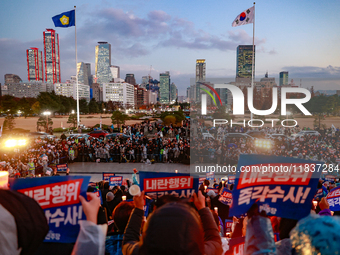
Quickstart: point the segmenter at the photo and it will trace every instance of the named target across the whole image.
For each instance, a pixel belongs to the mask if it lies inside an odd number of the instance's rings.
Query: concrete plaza
[[[123,176],[124,179],[127,178],[131,180],[132,178],[133,169],[135,168],[139,171],[165,172],[175,172],[176,169],[180,173],[190,173],[190,166],[185,164],[165,163],[157,163],[149,165],[142,163],[106,163],[100,162],[102,163],[86,162],[77,162],[75,163],[69,164],[70,171],[70,175],[82,175],[91,176],[91,181],[96,182],[102,181],[102,173],[114,173],[119,176]]]

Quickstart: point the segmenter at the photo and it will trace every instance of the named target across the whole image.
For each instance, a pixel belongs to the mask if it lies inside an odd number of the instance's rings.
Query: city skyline
[[[84,1],[74,1],[71,6],[66,0],[44,3],[34,0],[29,3],[22,3],[18,6],[11,1],[1,1],[0,6],[1,35],[0,40],[0,83],[4,83],[4,74],[9,73],[16,74],[27,81],[27,65],[25,51],[31,47],[43,49],[42,33],[47,28],[53,28],[59,34],[60,48],[61,81],[63,82],[76,72],[74,52],[74,28],[54,28],[51,16],[72,9],[73,5],[77,5],[78,62],[90,63],[92,68],[91,73],[95,75],[95,46],[98,41],[106,41],[112,45],[112,64],[120,66],[121,77],[125,77],[126,73],[134,73],[138,84],[142,82],[142,76],[149,75],[152,64],[151,76],[157,79],[160,73],[170,71],[172,80],[178,87],[179,95],[184,95],[190,79],[195,77],[195,59],[206,59],[206,76],[211,78],[218,77],[234,78],[236,74],[236,49],[238,45],[251,44],[252,38],[252,25],[231,28],[231,23],[240,12],[252,6],[252,2],[226,3],[220,0],[213,3],[186,1],[158,2],[153,0],[147,1],[141,6],[139,1],[129,1],[129,3],[110,3],[103,1],[97,4]],[[255,28],[256,62],[255,77],[258,81],[267,72],[279,82],[279,71],[289,71],[289,79],[293,78],[296,84],[301,77],[303,87],[312,86],[316,89],[336,89],[340,84],[340,69],[339,64],[340,52],[337,48],[337,43],[340,36],[336,12],[340,4],[337,0],[324,3],[316,1],[306,1],[278,3],[269,1],[257,1],[255,12]],[[313,83],[307,79],[317,79]],[[30,29],[26,28],[30,23]]]

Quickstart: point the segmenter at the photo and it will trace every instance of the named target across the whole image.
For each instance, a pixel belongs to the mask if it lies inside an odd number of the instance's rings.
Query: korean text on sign
[[[74,204],[79,203],[80,188],[84,179],[77,179],[68,181],[55,183],[23,189],[17,191],[22,193],[36,200],[43,209],[48,208],[60,206],[70,205]]]
[[[176,176],[172,177],[155,178],[149,179],[144,179],[144,191],[147,192],[156,191],[169,190],[188,189],[193,188],[193,178],[189,176]]]

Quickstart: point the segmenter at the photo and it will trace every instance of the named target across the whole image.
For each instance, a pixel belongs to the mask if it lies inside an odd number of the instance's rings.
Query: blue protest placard
[[[79,220],[86,220],[86,216],[83,212],[82,206],[79,200],[79,195],[86,197],[86,192],[90,178],[90,176],[54,176],[52,177],[18,179],[11,179],[10,184],[11,190],[15,190],[35,199],[43,209],[49,226],[49,231],[44,241],[47,242],[74,243],[76,240],[80,229]]]
[[[325,193],[323,188],[319,188],[321,189],[318,189],[314,197],[314,199],[318,199],[321,200],[321,198],[326,196],[327,195],[326,191]]]
[[[330,182],[331,182],[335,181],[336,177],[337,176],[331,175],[325,175],[325,176],[324,180]]]
[[[238,162],[235,185],[232,193],[233,201],[229,215],[232,216],[239,216],[246,213],[254,203],[258,203],[260,211],[266,211],[268,215],[288,218],[298,220],[308,215],[312,206],[312,201],[316,191],[318,182],[322,171],[321,167],[323,162],[286,157],[250,154],[241,154]]]
[[[115,173],[104,173],[103,171],[103,181],[108,182],[109,182],[110,178],[111,177],[115,176]]]
[[[140,187],[142,191],[144,190],[146,195],[154,199],[155,199],[164,195],[173,195],[180,198],[190,198],[193,194],[198,192],[198,177],[194,176],[190,176],[190,174],[178,173],[156,172],[149,172],[139,171]]]
[[[230,206],[232,203],[232,192],[226,188],[224,188],[218,200],[224,204]]]
[[[340,187],[335,187],[337,188],[333,188],[327,195],[327,197],[326,197],[329,204],[329,209],[332,211],[340,211]]]
[[[123,181],[123,177],[121,176],[112,176],[114,177],[110,177],[109,181],[109,185],[112,186],[121,186]]]
[[[213,182],[215,178],[215,173],[213,172],[207,172],[206,175],[206,179],[210,181],[211,182]]]
[[[57,172],[66,172],[68,167],[68,164],[57,164],[56,167],[57,168]]]
[[[228,178],[228,184],[235,184],[235,175],[229,175]]]

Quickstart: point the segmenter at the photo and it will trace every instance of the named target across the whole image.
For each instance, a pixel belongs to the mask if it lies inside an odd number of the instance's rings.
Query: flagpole
[[[77,61],[77,41],[76,24],[76,6],[74,6],[75,14],[75,51],[76,67],[76,94],[77,110],[77,128],[78,128],[80,124],[79,109],[79,97],[78,82],[78,78]]]
[[[253,3],[254,5],[254,11],[253,28],[253,39],[252,56],[252,74],[251,87],[253,96],[254,98],[254,61],[255,63],[254,55],[255,43],[254,45],[255,29],[255,2]],[[253,114],[251,111],[251,120],[253,120]]]

